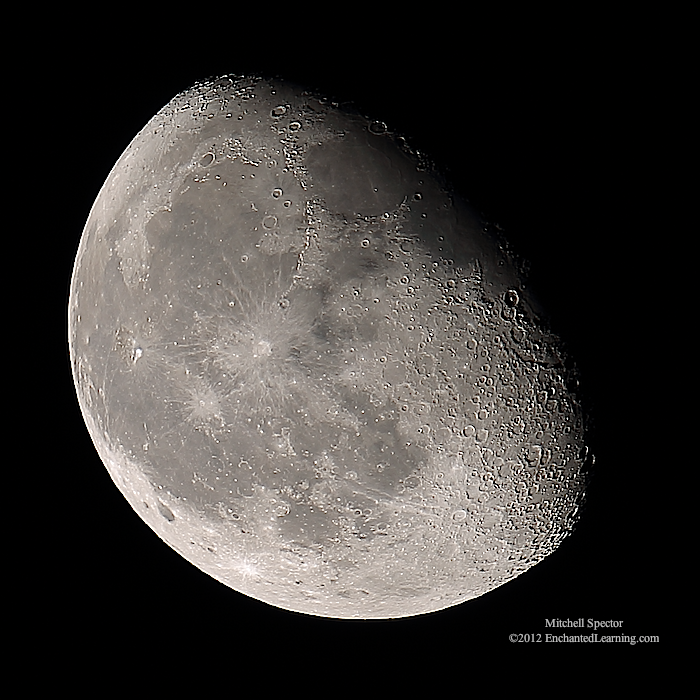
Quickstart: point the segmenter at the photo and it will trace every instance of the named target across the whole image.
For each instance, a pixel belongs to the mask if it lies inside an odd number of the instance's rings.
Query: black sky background
[[[643,101],[639,88],[648,61],[618,54],[614,38],[594,24],[594,40],[571,36],[567,26],[558,34],[511,42],[492,24],[475,45],[473,26],[462,36],[443,27],[426,37],[375,32],[335,40],[332,33],[306,38],[303,50],[295,50],[279,39],[215,42],[216,47],[175,36],[156,49],[141,35],[125,41],[90,36],[88,48],[57,42],[43,78],[52,102],[50,148],[63,168],[43,213],[46,255],[50,260],[51,346],[56,365],[56,387],[50,401],[62,427],[48,467],[52,499],[61,505],[51,512],[47,563],[36,567],[42,623],[57,642],[65,629],[75,631],[84,647],[114,644],[121,637],[172,647],[183,638],[196,647],[205,641],[242,658],[253,649],[273,649],[311,639],[313,654],[358,653],[371,642],[367,665],[399,649],[419,657],[436,643],[450,660],[466,649],[523,652],[508,640],[510,633],[546,634],[545,618],[624,619],[622,633],[635,635],[667,634],[665,541],[656,484],[663,451],[651,427],[658,406],[650,395],[649,340],[639,309],[646,295],[639,275],[655,263],[641,245],[639,183],[648,164],[640,156],[630,128]],[[531,282],[577,361],[596,426],[592,445],[597,464],[586,508],[576,532],[550,557],[517,579],[476,600],[437,613],[395,621],[341,621],[309,617],[276,609],[230,590],[199,571],[157,538],[129,507],[98,458],[81,417],[70,374],[66,333],[68,286],[79,239],[92,204],[109,171],[134,136],[165,103],[196,80],[225,73],[279,75],[355,104],[401,133],[448,171],[456,188],[504,230],[514,249],[531,262]],[[582,645],[529,644],[542,654],[565,648],[568,655],[591,652]],[[594,652],[605,656],[624,653],[618,645]]]

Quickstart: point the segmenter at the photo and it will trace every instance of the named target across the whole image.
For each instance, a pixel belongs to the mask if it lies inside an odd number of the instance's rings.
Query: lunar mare
[[[585,424],[560,339],[547,329],[525,287],[521,266],[474,212],[391,129],[281,80],[227,77],[204,82],[175,97],[137,135],[112,170],[90,213],[75,260],[69,304],[70,356],[79,403],[91,437],[114,482],[141,518],[168,544],[197,567],[233,589],[285,610],[338,618],[404,617],[443,609],[481,595],[509,581],[550,554],[572,529],[585,489]]]

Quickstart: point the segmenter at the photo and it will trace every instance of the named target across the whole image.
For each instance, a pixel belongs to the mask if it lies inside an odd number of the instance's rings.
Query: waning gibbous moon
[[[553,551],[573,527],[586,487],[585,418],[561,340],[548,329],[526,288],[521,265],[472,210],[391,127],[342,108],[314,93],[276,79],[226,77],[203,82],[176,96],[137,135],[112,169],[89,215],[75,261],[69,301],[69,343],[74,382],[87,429],[114,482],[140,517],[169,545],[204,572],[237,591],[285,610],[336,618],[398,618],[436,611],[488,593],[536,564]]]

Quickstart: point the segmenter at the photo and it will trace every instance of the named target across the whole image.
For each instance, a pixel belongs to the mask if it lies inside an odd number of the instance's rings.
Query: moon
[[[551,554],[574,528],[586,491],[590,455],[575,366],[527,285],[526,269],[497,228],[489,225],[408,140],[384,123],[282,79],[226,76],[201,82],[173,98],[131,142],[110,173],[90,212],[75,259],[68,310],[68,334],[74,385],[88,432],[113,481],[139,516],[166,543],[195,566],[232,589],[284,610],[332,618],[400,618],[433,612],[476,598],[510,581]]]

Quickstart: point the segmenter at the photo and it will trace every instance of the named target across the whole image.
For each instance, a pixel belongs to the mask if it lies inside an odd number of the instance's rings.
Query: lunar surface
[[[335,618],[396,618],[428,613],[480,596],[516,577],[551,553],[573,528],[585,489],[585,422],[569,360],[528,292],[522,266],[504,243],[407,142],[387,126],[279,79],[225,77],[197,84],[164,107],[131,142],[102,187],[84,229],[73,271],[68,316],[70,355],[78,399],[90,436],[111,477],[135,511],[164,541],[202,571],[239,592],[286,610]]]

